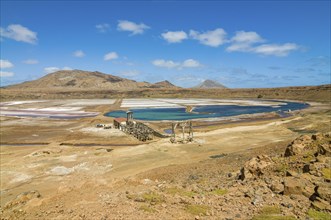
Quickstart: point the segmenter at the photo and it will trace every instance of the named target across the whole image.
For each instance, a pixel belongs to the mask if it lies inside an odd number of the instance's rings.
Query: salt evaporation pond
[[[129,110],[134,112],[134,118],[140,120],[154,121],[165,120],[188,120],[192,119],[213,118],[235,116],[245,114],[247,114],[277,112],[281,113],[296,110],[307,108],[309,105],[305,103],[293,102],[285,102],[283,100],[281,105],[261,106],[251,106],[229,105],[216,105],[198,106],[194,107],[193,112],[186,112],[185,106],[176,108],[133,108]],[[114,117],[126,117],[126,111],[119,110],[106,113],[105,116]]]

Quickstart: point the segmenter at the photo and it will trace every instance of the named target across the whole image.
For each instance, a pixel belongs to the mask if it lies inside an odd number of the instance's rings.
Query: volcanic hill
[[[219,83],[215,81],[209,80],[205,80],[205,81],[194,87],[193,88],[205,89],[216,88],[225,88],[223,89],[228,88],[226,87],[220,83]]]
[[[78,70],[61,70],[47,75],[36,80],[24,82],[19,84],[9,86],[6,88],[17,89],[81,89],[100,89],[123,90],[128,90],[143,88],[178,88],[169,82],[165,81],[153,84],[146,82],[139,82],[132,80],[108,74],[103,73],[96,71],[94,72]]]

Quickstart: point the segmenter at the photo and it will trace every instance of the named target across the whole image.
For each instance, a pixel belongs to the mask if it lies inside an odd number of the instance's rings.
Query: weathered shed
[[[127,118],[115,118],[113,122],[115,128],[119,129],[121,124],[123,125],[126,124]]]

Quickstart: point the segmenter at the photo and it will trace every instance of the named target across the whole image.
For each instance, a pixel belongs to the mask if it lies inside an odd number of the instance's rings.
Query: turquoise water
[[[271,106],[249,106],[227,105],[221,105],[201,106],[195,107],[192,113],[187,113],[185,107],[177,108],[149,108],[129,109],[134,113],[133,115],[135,119],[142,120],[154,121],[163,120],[186,120],[204,118],[226,117],[247,114],[261,113],[276,112],[276,111],[281,113],[290,110],[297,110],[306,108],[310,105],[304,103],[292,102],[281,102],[287,105]],[[106,113],[105,116],[114,117],[126,117],[126,112],[119,110]]]

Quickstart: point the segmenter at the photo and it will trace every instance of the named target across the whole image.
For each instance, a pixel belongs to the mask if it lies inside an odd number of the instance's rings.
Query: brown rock
[[[35,198],[40,198],[41,196],[39,192],[35,190],[33,190],[31,191],[25,192],[20,194],[14,199],[6,204],[4,208],[7,209],[13,208],[20,207],[23,205],[24,205],[31,200]]]
[[[312,206],[316,209],[320,211],[329,211],[330,213],[331,209],[330,203],[318,197],[316,197],[316,199],[312,202]]]
[[[315,187],[315,192],[318,196],[324,200],[331,202],[331,186],[329,182],[329,184],[325,183],[320,183],[319,185]]]
[[[284,195],[298,194],[302,194],[302,189],[303,187],[301,181],[300,183],[300,179],[293,177],[286,177],[284,181]]]
[[[286,173],[286,176],[290,176],[297,177],[300,175],[298,173],[292,170],[288,170]]]
[[[285,151],[285,152],[284,156],[287,157],[300,154],[301,153],[302,153],[305,147],[306,146],[300,143],[290,143],[292,144],[288,145]]]
[[[328,157],[331,157],[331,147],[330,143],[324,143],[326,144],[319,145],[318,148],[318,153],[324,155]]]
[[[261,155],[256,157],[255,157],[245,163],[244,167],[241,169],[239,177],[242,180],[253,177],[253,175],[258,176],[262,175],[263,173],[263,169],[264,169],[273,163],[273,162],[270,157],[269,157],[265,155]]]
[[[279,194],[283,192],[284,192],[284,185],[277,181],[276,181],[272,183],[270,187],[270,188],[274,193]]]

